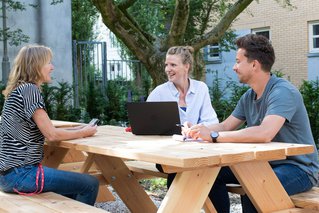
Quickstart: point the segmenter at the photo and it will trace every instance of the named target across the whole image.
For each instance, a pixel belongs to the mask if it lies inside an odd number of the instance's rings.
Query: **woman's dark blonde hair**
[[[194,59],[193,58],[193,54],[194,50],[193,47],[189,46],[174,46],[168,49],[166,56],[167,55],[179,55],[181,57],[183,65],[184,64],[189,64],[190,66],[189,72],[191,72],[193,68],[193,63]]]
[[[50,48],[40,45],[33,44],[35,45],[28,45],[21,48],[19,52],[14,61],[13,67],[11,69],[6,89],[2,92],[6,99],[11,93],[14,89],[22,83],[31,83],[38,84],[43,78],[41,71],[44,65],[50,62],[52,58],[52,52]]]

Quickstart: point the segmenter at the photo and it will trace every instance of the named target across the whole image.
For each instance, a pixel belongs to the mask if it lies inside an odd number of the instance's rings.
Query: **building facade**
[[[8,9],[6,10],[7,16],[6,23],[7,21],[7,27],[12,30],[21,29],[25,35],[26,35],[30,38],[28,44],[33,44],[35,43],[47,46],[51,48],[54,54],[52,63],[56,67],[52,75],[54,81],[53,83],[64,81],[72,83],[72,43],[71,20],[71,1],[64,1],[55,5],[51,5],[51,0],[46,1],[40,0],[20,0],[21,3],[26,5],[26,10],[20,11],[16,11]],[[10,46],[8,43],[8,52],[10,67],[12,67],[13,61],[19,50],[23,46],[27,43],[23,43],[19,46]],[[3,41],[0,44],[0,53],[1,61],[3,61]],[[2,62],[0,65],[0,78],[2,82]],[[31,4],[36,6],[35,7],[27,6]]]
[[[267,0],[253,1],[249,6],[237,19],[233,24],[232,28],[239,37],[249,33],[263,34],[269,38],[274,46],[276,57],[276,61],[273,67],[273,71],[279,71],[283,73],[285,77],[298,87],[301,85],[303,80],[316,80],[319,76],[319,11],[318,13],[319,4],[319,0],[291,0],[292,7],[283,6],[275,1]],[[207,84],[210,85],[218,72],[218,78],[226,79],[230,78],[236,80],[237,78],[232,69],[235,59],[236,51],[226,52],[220,52],[218,55],[215,48],[215,57],[207,58],[208,62],[207,68],[208,72],[207,77]],[[210,45],[208,51],[213,48]]]

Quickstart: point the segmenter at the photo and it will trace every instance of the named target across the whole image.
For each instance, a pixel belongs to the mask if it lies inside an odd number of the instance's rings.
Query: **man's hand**
[[[202,140],[211,142],[212,140],[210,134],[211,130],[209,128],[202,124],[198,124],[191,127],[188,132],[188,136],[194,139],[198,139],[201,138]]]

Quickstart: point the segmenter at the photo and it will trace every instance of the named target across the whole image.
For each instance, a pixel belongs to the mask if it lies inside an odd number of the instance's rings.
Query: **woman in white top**
[[[165,71],[168,77],[168,82],[162,84],[156,87],[147,98],[147,102],[162,101],[174,101],[178,102],[180,118],[182,124],[187,121],[193,124],[197,124],[201,123],[206,124],[211,124],[218,123],[218,119],[216,113],[212,107],[207,85],[203,82],[188,78],[193,67],[193,48],[189,46],[176,46],[170,48],[166,54],[165,67]]]
[[[147,102],[162,101],[176,101],[178,104],[181,123],[189,126],[200,123],[207,124],[214,124],[219,122],[215,111],[212,106],[207,85],[200,81],[195,80],[188,78],[193,67],[193,48],[189,46],[176,46],[170,48],[166,54],[165,67],[165,71],[168,77],[168,82],[162,84],[156,87],[147,98]],[[176,174],[168,174],[167,186],[170,186]],[[163,172],[161,165],[157,164],[156,166],[159,171]]]

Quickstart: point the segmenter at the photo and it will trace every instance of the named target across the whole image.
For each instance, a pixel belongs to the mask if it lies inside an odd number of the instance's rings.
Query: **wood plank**
[[[208,166],[223,165],[244,161],[257,160],[265,160],[284,159],[286,154],[297,153],[309,153],[314,147],[306,145],[294,145],[282,143],[250,144],[238,144],[234,150],[234,143],[221,143],[217,144],[207,143],[200,143],[196,142],[188,143],[176,141],[169,136],[138,136],[125,132],[123,127],[99,126],[97,134],[92,137],[73,140],[67,143],[72,144],[79,150],[100,154],[156,163],[183,168],[199,168]],[[60,145],[65,145],[65,141]]]
[[[35,195],[31,196],[22,196],[22,195],[0,192],[0,198],[1,202],[0,209],[1,212],[18,212],[27,213],[31,212],[38,213],[65,213],[86,212],[105,212],[104,210],[82,203],[52,192],[48,192]]]
[[[137,177],[142,177],[138,175],[142,174],[145,175],[147,178],[147,175],[150,176],[165,178],[167,178],[167,174],[158,171],[154,163],[145,162],[141,161],[125,161],[126,166],[128,167],[133,174]],[[139,179],[141,178],[136,178]],[[136,176],[135,174],[136,172]]]
[[[190,212],[199,212],[202,207],[215,180],[219,171],[220,171],[220,167],[209,167],[199,170],[190,171],[186,171],[177,174],[172,184],[163,200],[158,212],[163,213],[170,213],[181,212],[185,213]]]
[[[131,212],[146,212],[150,213],[158,211],[155,205],[140,185],[137,180],[132,174],[125,164],[121,159],[107,156],[99,155],[95,155],[94,159],[97,165],[101,170],[103,175],[106,179],[112,186]]]
[[[63,162],[63,163],[74,162],[78,162],[85,161],[86,157],[87,159],[86,153],[84,153],[84,152],[72,149],[70,149],[67,155],[64,157]]]
[[[240,184],[226,184],[227,190],[229,192],[241,195],[245,195],[246,194],[244,190],[241,186]]]
[[[274,213],[318,213],[318,211],[314,210],[307,209],[295,208],[289,208],[291,209],[287,209],[273,212]]]
[[[81,173],[87,173],[92,166],[94,162],[94,154],[88,153],[84,163],[80,170]]]
[[[116,199],[112,193],[108,188],[107,185],[102,185],[102,186],[100,185],[97,198],[96,201],[97,202],[104,202],[115,201]]]
[[[262,161],[255,161],[251,162],[245,162],[237,164],[230,165],[230,167],[246,193],[258,211],[259,212],[272,212],[278,210],[293,208],[294,205],[283,187],[270,166],[268,162]]]
[[[290,196],[292,200],[296,207],[302,208],[315,210],[319,211],[319,187],[313,187],[312,189],[306,192],[305,192]]]
[[[55,213],[56,211],[49,208],[38,203],[35,203],[27,199],[26,200],[26,196],[22,196],[15,194],[3,193],[5,192],[0,191],[0,197],[1,203],[0,208],[0,212],[10,212],[28,213],[32,212],[37,213],[44,213],[42,212],[51,213]]]
[[[214,207],[213,204],[209,198],[207,196],[207,198],[203,207],[203,208],[205,212],[206,213],[217,213],[217,211]]]
[[[31,196],[25,196],[27,200],[28,199],[34,203],[37,203],[44,206],[54,210],[57,212],[65,212],[69,213],[82,212],[101,212],[99,213],[105,212],[104,210],[88,205],[72,199],[63,196],[52,192],[45,192],[47,193],[43,193]]]
[[[68,148],[58,147],[48,146],[44,146],[44,152],[45,154],[42,163],[45,166],[53,168],[58,168],[65,156],[69,150]]]

